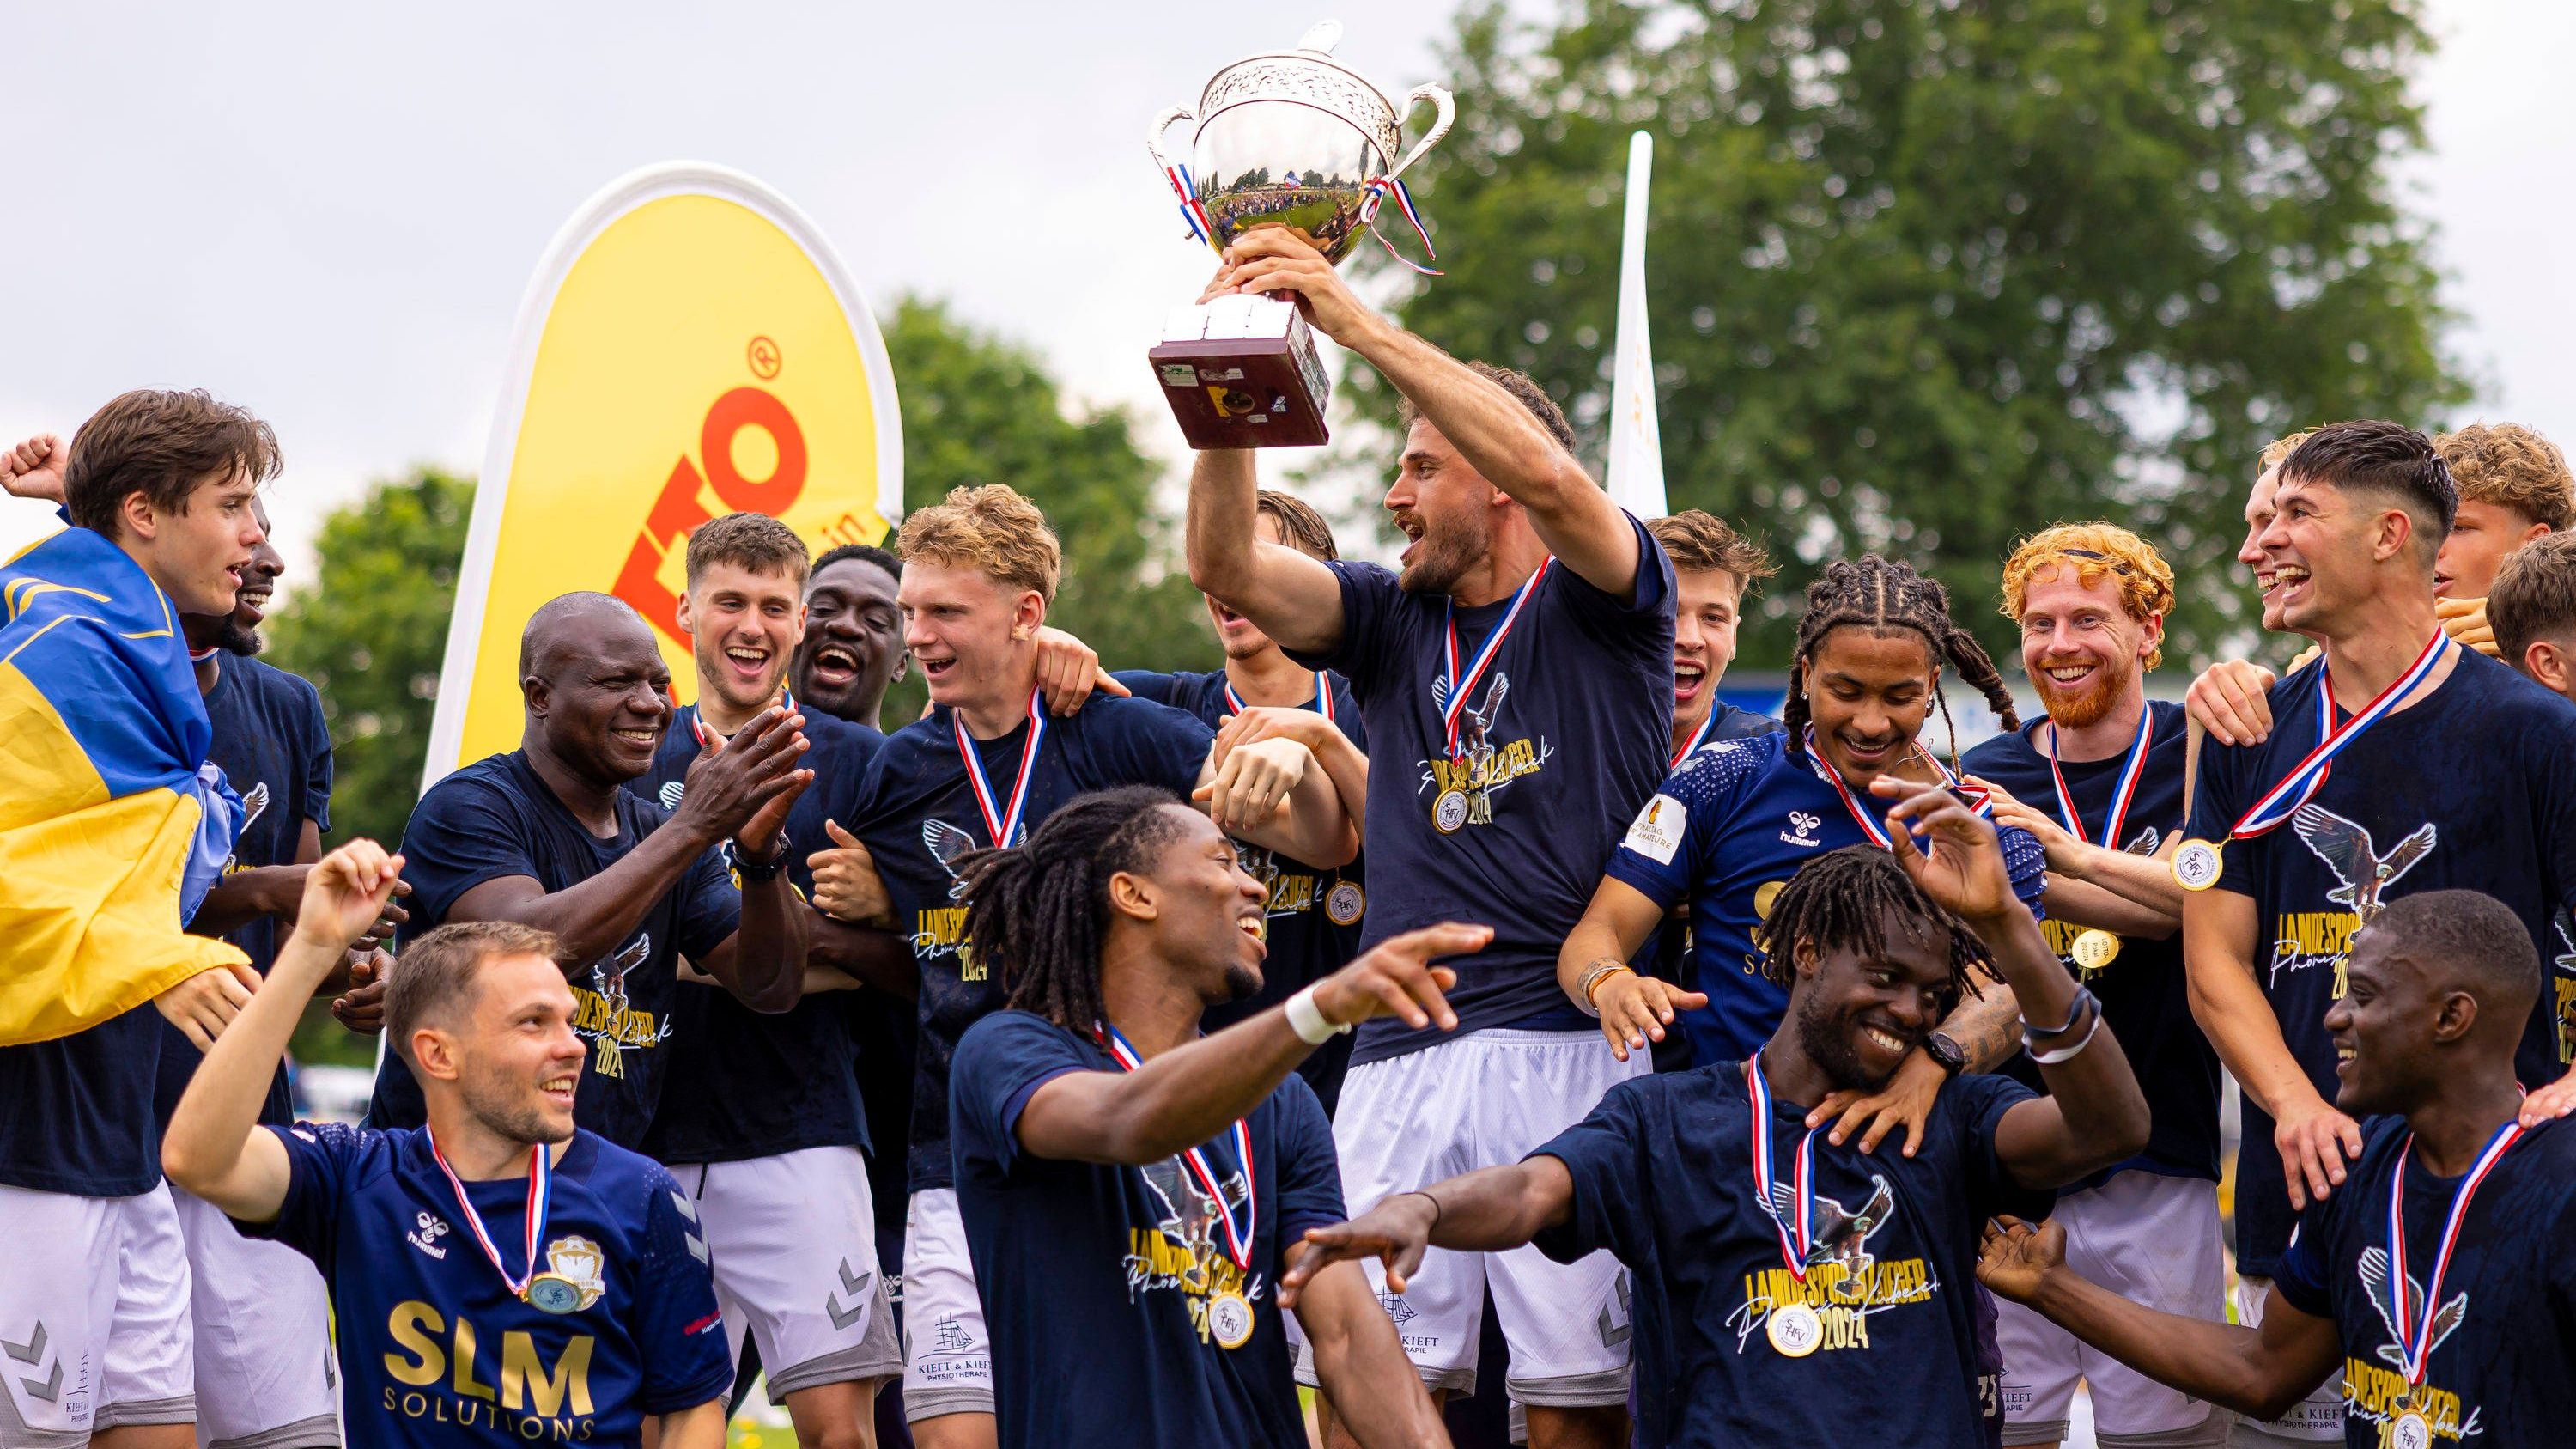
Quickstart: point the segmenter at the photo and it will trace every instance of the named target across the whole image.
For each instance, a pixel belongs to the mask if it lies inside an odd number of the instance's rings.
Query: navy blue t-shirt
[[[0,1158],[0,1186],[89,1197],[125,1197],[149,1191],[161,1181],[154,1098],[165,1018],[148,1002],[86,1031],[49,1041],[0,1048]]]
[[[890,896],[898,931],[909,931],[921,977],[910,1155],[910,1187],[915,1192],[950,1186],[949,1062],[958,1041],[970,1024],[1001,1006],[1008,993],[963,944],[965,907],[953,894],[962,887],[951,862],[993,842],[957,751],[947,707],[888,736],[844,825],[866,845]],[[1023,829],[1031,833],[1054,811],[1083,793],[1130,785],[1157,785],[1187,800],[1205,760],[1214,732],[1192,715],[1150,701],[1095,695],[1072,716],[1048,716],[1023,815]],[[1025,721],[1002,739],[976,742],[976,751],[998,803],[1005,805],[1018,774],[1029,727]]]
[[[1448,996],[1463,1031],[1497,1027],[1590,1032],[1594,1026],[1567,999],[1556,978],[1557,952],[1588,904],[1623,823],[1646,801],[1669,761],[1675,580],[1671,562],[1641,523],[1629,517],[1639,548],[1636,580],[1625,598],[1600,591],[1560,562],[1550,563],[1487,670],[1468,687],[1454,763],[1436,694],[1443,674],[1450,599],[1403,591],[1395,573],[1372,563],[1336,561],[1344,625],[1333,649],[1293,659],[1346,676],[1374,748],[1365,835],[1375,865],[1363,947],[1445,920],[1489,924],[1496,934],[1484,952],[1451,962],[1460,979]],[[1432,1046],[1448,1034],[1382,1016],[1358,1027],[1353,1065]],[[1464,670],[1510,608],[1509,598],[1454,612]]]
[[[1250,996],[1208,1010],[1202,1027],[1211,1032],[1247,1019],[1340,969],[1358,954],[1366,907],[1364,857],[1338,868],[1317,868],[1254,846],[1242,846],[1246,867],[1267,886],[1268,897],[1263,986]],[[1133,669],[1114,676],[1137,697],[1181,708],[1217,729],[1235,712],[1227,701],[1225,673],[1165,673]],[[1350,1057],[1352,1036],[1336,1036],[1297,1066],[1331,1115]],[[1317,675],[1330,689],[1308,708],[1331,701],[1331,721],[1364,755],[1368,746],[1358,709],[1345,683],[1330,674]]]
[[[2376,1118],[2365,1125],[2365,1148],[2341,1188],[2300,1215],[2296,1235],[2278,1262],[2274,1287],[2298,1311],[2334,1320],[2346,1355],[2342,1373],[2346,1443],[2354,1449],[2379,1449],[2405,1414],[2422,1416],[2433,1444],[2469,1442],[2483,1449],[2536,1449],[2567,1444],[2576,1418],[2576,1223],[2567,1184],[2576,1181],[2576,1129],[2558,1120],[2529,1131],[2499,1159],[2472,1199],[2441,1289],[2441,1303],[2423,1384],[2409,1385],[2399,1364],[2401,1303],[2411,1300],[2418,1313],[2459,1180],[2433,1177],[2419,1158],[2408,1162],[2403,1210],[2408,1283],[2400,1295],[2387,1248],[2387,1211],[2392,1175],[2411,1138],[2402,1118]]]
[[[2219,1175],[2219,1062],[2191,1014],[2179,932],[2161,939],[2123,936],[2118,956],[2100,970],[2085,970],[2065,955],[2083,928],[2058,920],[2043,920],[2043,931],[2070,973],[2095,994],[2146,1096],[2153,1122],[2144,1153],[2087,1182],[2094,1186],[2113,1172],[2130,1169],[2216,1181]],[[2179,834],[2185,813],[2183,781],[2188,722],[2180,704],[2149,703],[2152,731],[2146,760],[2125,816],[2119,848],[2150,857]],[[1966,772],[1999,785],[2030,807],[2062,821],[2048,760],[2034,741],[2044,724],[2035,723],[2018,732],[1999,735],[1967,751],[1962,762]],[[2126,749],[2104,760],[2062,763],[2059,767],[2089,840],[2099,842],[2127,757]],[[2026,1054],[2017,1054],[2006,1070],[2035,1090],[2046,1090]]]
[[[522,751],[511,751],[473,764],[444,777],[424,795],[410,818],[404,841],[405,878],[414,888],[401,938],[406,943],[440,926],[463,893],[486,881],[515,876],[533,877],[548,894],[566,890],[601,873],[633,849],[672,812],[622,790],[613,796],[619,831],[614,839],[596,838],[538,776]],[[619,1146],[640,1147],[657,1105],[670,1055],[678,956],[701,961],[735,934],[741,904],[719,849],[709,849],[649,908],[635,931],[603,958],[566,967],[578,1005],[573,1027],[594,1051],[578,1084],[575,1114],[584,1126]],[[384,1052],[367,1121],[371,1127],[414,1127],[426,1120],[420,1088],[397,1052]]]
[[[824,1146],[869,1146],[860,1104],[847,1007],[829,995],[805,999],[783,1014],[756,1013],[720,986],[684,982],[674,995],[668,1079],[641,1147],[649,1156],[670,1164],[738,1161]],[[808,709],[803,731],[811,747],[801,763],[816,774],[784,822],[788,877],[801,899],[812,896],[811,854],[832,844],[823,822],[848,820],[866,769],[885,738],[878,731]],[[625,788],[669,811],[679,809],[688,769],[702,754],[696,735],[697,705],[676,714],[648,773]]]
[[[2334,1049],[2322,1017],[2343,992],[2348,949],[2367,909],[2418,891],[2461,887],[2489,894],[2512,908],[2531,932],[2549,976],[2517,1055],[2517,1073],[2529,1088],[2563,1075],[2576,1014],[2576,955],[2559,928],[2576,896],[2576,706],[2473,650],[2460,650],[2450,676],[2425,699],[2385,717],[2336,757],[2322,787],[2293,818],[2265,835],[2224,845],[2219,889],[2252,897],[2258,917],[2255,975],[2277,1015],[2289,1051],[2328,1103],[2336,1093]],[[2268,693],[2274,728],[2265,744],[2248,747],[2204,743],[2188,836],[2216,842],[2317,744],[2322,665],[2313,664],[2278,682]],[[2245,1105],[2236,1194],[2240,1272],[2269,1277],[2293,1225],[2271,1117],[2249,1101]]]
[[[1275,1289],[1287,1244],[1345,1217],[1330,1127],[1309,1086],[1291,1074],[1246,1119],[1253,1161],[1247,1178],[1228,1146],[1210,1158],[1228,1206],[1254,1215],[1248,1270],[1231,1258],[1216,1205],[1180,1156],[1142,1167],[1044,1159],[1025,1152],[1015,1133],[1020,1114],[1039,1086],[1072,1072],[1119,1070],[1098,1043],[1026,1012],[1003,1010],[974,1025],[958,1046],[952,1076],[958,1204],[991,1337],[999,1443],[1009,1449],[1081,1442],[1141,1446],[1301,1449],[1307,1441]],[[1251,1337],[1233,1350],[1215,1342],[1208,1319],[1211,1297],[1232,1293],[1251,1309]]]
[[[556,1164],[537,1268],[568,1277],[581,1294],[575,1312],[550,1315],[513,1295],[478,1244],[421,1130],[370,1131],[330,1123],[268,1128],[288,1150],[291,1177],[279,1217],[267,1224],[239,1223],[244,1234],[283,1242],[313,1259],[330,1289],[340,1352],[343,1426],[349,1445],[444,1449],[460,1443],[637,1445],[645,1418],[691,1408],[724,1396],[734,1376],[707,1262],[707,1244],[687,1199],[663,1167],[579,1130]],[[527,1177],[464,1184],[507,1268],[524,1272]]]
[[[2040,1221],[2054,1208],[2054,1193],[2017,1187],[1994,1154],[1997,1123],[2029,1090],[1999,1075],[1964,1076],[1941,1087],[1916,1156],[1885,1149],[1870,1156],[1814,1136],[1813,1247],[1803,1288],[1784,1263],[1777,1217],[1760,1201],[1752,1179],[1751,1110],[1741,1061],[1623,1080],[1586,1119],[1536,1150],[1563,1162],[1574,1180],[1569,1218],[1533,1241],[1560,1263],[1606,1248],[1632,1271],[1638,1445],[1669,1449],[1766,1444],[1846,1445],[1888,1442],[1894,1425],[1907,1445],[1989,1449],[2001,1424],[1992,1370],[1981,1365],[1975,1266],[1982,1226],[1998,1213]],[[1822,1318],[1823,1343],[1803,1359],[1782,1356],[1766,1338],[1770,1312],[1788,1302],[1804,1302]],[[1811,1103],[1773,1102],[1771,1154],[1785,1184]]]
[[[1707,1006],[1679,1014],[1696,1062],[1740,1060],[1770,1038],[1787,1008],[1788,992],[1761,975],[1764,954],[1754,938],[1779,891],[1806,862],[1832,850],[1867,843],[1869,838],[1803,749],[1792,753],[1786,733],[1766,733],[1704,747],[1687,758],[1644,804],[1608,862],[1606,872],[1668,910],[1677,902],[1689,901],[1691,953],[1684,985],[1711,997]],[[2045,861],[2043,848],[2028,832],[2007,825],[1998,831],[2016,894],[2044,919]],[[1877,798],[1854,793],[1869,808]]]
[[[255,811],[241,830],[227,874],[236,869],[294,864],[305,820],[327,834],[333,771],[332,747],[317,690],[309,681],[248,656],[221,654],[217,684],[204,698],[213,729],[208,758],[223,769],[229,783]],[[156,1121],[165,1128],[203,1054],[164,1018],[155,1106]],[[263,916],[246,923],[224,938],[248,954],[251,965],[265,977],[275,958],[278,922]],[[294,1119],[285,1067],[281,1062],[259,1121],[280,1126]]]

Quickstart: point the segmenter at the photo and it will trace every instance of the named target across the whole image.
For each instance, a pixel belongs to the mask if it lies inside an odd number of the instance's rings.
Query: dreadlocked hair
[[[1979,690],[2006,730],[2018,730],[2019,720],[2010,692],[1995,664],[1975,638],[1952,619],[1946,589],[1907,564],[1872,554],[1829,564],[1822,575],[1810,585],[1791,663],[1783,719],[1793,749],[1802,743],[1812,716],[1804,676],[1825,636],[1837,627],[1854,626],[1876,629],[1911,629],[1928,641],[1936,664],[1946,659],[1963,680]],[[1953,768],[1957,768],[1955,726],[1937,684],[1933,692],[1950,740]]]
[[[1100,952],[1109,908],[1108,883],[1119,872],[1141,872],[1180,831],[1168,807],[1186,808],[1176,795],[1160,788],[1135,786],[1082,795],[1054,812],[1016,848],[976,850],[956,862],[967,913],[964,926],[967,947],[1008,989],[1007,1006],[1039,1015],[1071,1030],[1088,1034],[1105,1016],[1100,993]]]
[[[1970,968],[1991,968],[1992,952],[1963,920],[1926,893],[1887,850],[1869,844],[1833,850],[1808,861],[1780,891],[1761,929],[1764,978],[1786,988],[1795,982],[1797,947],[1802,942],[1821,954],[1844,948],[1866,957],[1883,957],[1890,930],[1899,930],[1913,944],[1926,945],[1946,933],[1953,993],[1966,996],[1980,995]]]

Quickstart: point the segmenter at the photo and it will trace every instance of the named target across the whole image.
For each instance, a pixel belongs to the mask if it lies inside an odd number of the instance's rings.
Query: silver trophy
[[[1172,106],[1153,120],[1147,141],[1196,232],[1218,251],[1244,232],[1264,225],[1292,227],[1338,264],[1390,201],[1412,217],[1398,178],[1448,132],[1455,106],[1448,90],[1429,83],[1412,89],[1401,106],[1329,55],[1343,28],[1329,19],[1310,30],[1293,51],[1257,55],[1227,66],[1209,80],[1195,108]],[[1230,296],[1176,311],[1149,356],[1184,432],[1195,448],[1317,445],[1328,438],[1323,417],[1330,386],[1305,325],[1291,302],[1276,297]],[[1436,108],[1433,124],[1397,162],[1403,120],[1425,99]],[[1173,124],[1195,123],[1187,160],[1176,160],[1163,147]]]

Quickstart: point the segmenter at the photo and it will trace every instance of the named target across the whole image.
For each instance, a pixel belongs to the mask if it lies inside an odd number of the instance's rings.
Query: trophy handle
[[[1148,150],[1159,168],[1168,170],[1178,165],[1164,153],[1162,142],[1170,127],[1178,121],[1198,119],[1190,107],[1172,106],[1159,113],[1150,125],[1147,138]]]
[[[1436,116],[1431,128],[1419,138],[1402,159],[1387,175],[1388,180],[1396,179],[1445,136],[1455,120],[1454,100],[1449,90],[1434,84],[1423,84],[1409,92],[1399,113],[1399,123],[1421,101],[1428,99],[1435,105]]]

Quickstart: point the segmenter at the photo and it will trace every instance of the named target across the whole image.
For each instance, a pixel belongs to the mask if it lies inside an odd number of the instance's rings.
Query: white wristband
[[[1285,1004],[1287,1020],[1299,1038],[1309,1046],[1321,1046],[1337,1035],[1349,1033],[1354,1028],[1349,1024],[1336,1025],[1326,1018],[1315,1001],[1316,986],[1310,985],[1290,997]]]

